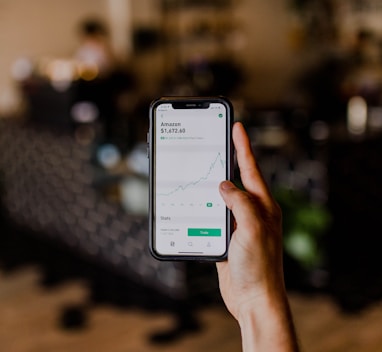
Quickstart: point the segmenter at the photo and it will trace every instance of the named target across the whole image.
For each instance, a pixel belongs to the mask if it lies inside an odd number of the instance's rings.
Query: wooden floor
[[[151,344],[148,338],[154,331],[170,329],[174,322],[172,316],[163,314],[152,314],[136,310],[122,310],[107,306],[97,306],[90,310],[87,324],[82,330],[63,330],[58,323],[58,318],[64,307],[82,303],[86,298],[88,291],[84,283],[74,281],[49,290],[39,285],[39,271],[31,267],[10,273],[0,272],[0,350],[10,352],[85,352],[89,351],[104,352],[133,352],[160,351],[173,352],[177,351],[188,352],[216,351],[223,352],[240,351],[240,335],[236,321],[221,307],[204,308],[198,315],[202,325],[201,331],[185,336],[175,343],[160,346]],[[328,297],[309,297],[293,294],[290,299],[303,351],[351,352],[355,351],[370,352],[382,351],[382,304],[377,304],[358,315],[342,315]]]

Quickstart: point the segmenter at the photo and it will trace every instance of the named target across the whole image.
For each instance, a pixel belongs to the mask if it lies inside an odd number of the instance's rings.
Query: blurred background
[[[284,213],[285,278],[303,347],[318,351],[379,351],[382,343],[377,326],[382,295],[381,223],[382,179],[382,5],[378,0],[111,0],[34,0],[0,0],[0,343],[8,351],[72,351],[88,349],[115,351],[186,351],[197,348],[224,351],[240,349],[240,332],[220,301],[214,264],[156,262],[147,250],[148,163],[146,153],[149,102],[162,95],[226,95],[235,106],[235,119],[245,124],[265,177]]]

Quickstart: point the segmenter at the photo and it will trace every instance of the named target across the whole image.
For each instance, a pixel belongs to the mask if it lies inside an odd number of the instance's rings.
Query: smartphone
[[[149,217],[150,249],[153,256],[160,260],[200,260],[217,261],[224,260],[227,256],[229,241],[232,231],[232,217],[218,190],[221,181],[233,178],[233,157],[231,132],[233,120],[233,108],[228,99],[221,97],[204,98],[200,97],[184,98],[168,98],[156,99],[150,106],[150,126],[148,135],[150,166],[150,184]]]

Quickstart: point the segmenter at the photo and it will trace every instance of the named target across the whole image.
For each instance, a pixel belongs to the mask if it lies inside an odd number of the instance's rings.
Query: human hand
[[[250,141],[241,122],[233,125],[232,135],[244,190],[240,190],[231,181],[225,181],[220,184],[220,192],[228,208],[232,211],[235,221],[235,227],[230,244],[227,261],[217,263],[220,290],[224,301],[228,309],[237,320],[241,328],[243,351],[276,351],[295,352],[299,350],[288,301],[285,289],[282,259],[282,217],[280,208],[272,196],[262,176],[251,149]]]
[[[236,225],[229,248],[228,261],[217,263],[220,287],[222,295],[228,309],[237,320],[242,310],[246,310],[248,305],[252,306],[253,302],[266,295],[285,294],[282,264],[282,245],[281,212],[279,207],[272,197],[261,174],[251,149],[250,141],[241,123],[236,123],[233,128],[232,134],[242,181],[246,191],[241,190],[229,181],[222,182],[220,186],[220,192],[228,208],[232,211]]]

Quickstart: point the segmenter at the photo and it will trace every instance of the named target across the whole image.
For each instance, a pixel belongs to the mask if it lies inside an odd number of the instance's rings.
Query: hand
[[[232,235],[228,257],[228,261],[217,264],[221,292],[228,309],[236,319],[242,309],[246,309],[246,305],[267,293],[272,292],[284,291],[284,287],[282,263],[282,245],[281,212],[279,206],[273,199],[263,179],[252,152],[249,139],[241,123],[236,123],[233,128],[232,134],[242,181],[245,191],[239,189],[227,180],[220,185],[220,192],[228,208],[231,209],[236,223],[236,228]]]
[[[222,182],[220,186],[220,192],[228,208],[232,211],[235,221],[235,227],[230,244],[227,261],[217,263],[220,289],[224,301],[229,311],[238,321],[242,330],[244,350],[254,351],[257,346],[261,350],[294,351],[298,350],[284,284],[282,257],[282,217],[280,208],[273,198],[262,176],[251,149],[250,141],[241,123],[236,123],[233,127],[232,135],[237,157],[242,183],[246,190],[241,190],[229,181]]]

